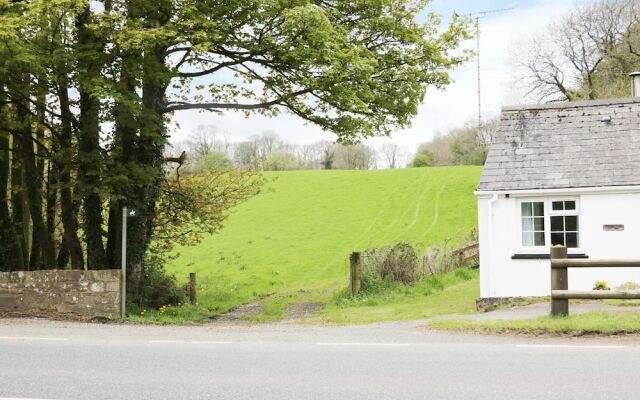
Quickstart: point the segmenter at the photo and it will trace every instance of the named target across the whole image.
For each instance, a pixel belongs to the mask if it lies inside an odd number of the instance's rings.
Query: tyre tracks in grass
[[[392,203],[397,202],[403,203],[414,194],[411,190],[406,190],[400,198],[394,197],[392,192],[386,198],[386,200],[376,213],[374,217],[367,227],[362,231],[358,235],[354,242],[352,242],[351,247],[354,250],[364,246],[369,234],[384,220],[391,220],[392,222],[384,226],[385,231],[389,231],[400,221],[404,219],[404,215],[410,212],[410,208],[404,209],[400,215],[395,218],[391,215],[386,214],[392,207]],[[316,269],[312,276],[303,275],[293,282],[295,284],[308,279],[315,279],[327,273],[333,267],[348,259],[348,254],[337,254],[320,267]],[[431,186],[431,177],[425,173],[421,179],[417,179],[416,186],[425,183],[428,185],[421,191],[421,197]],[[343,279],[339,278],[336,281],[337,283]]]

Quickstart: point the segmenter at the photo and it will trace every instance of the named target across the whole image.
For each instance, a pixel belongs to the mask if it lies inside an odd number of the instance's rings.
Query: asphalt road
[[[563,339],[479,336],[431,332],[414,322],[352,327],[246,326],[167,327],[85,324],[30,320],[0,320],[0,398],[37,399],[374,399],[568,399],[638,398],[640,387],[637,369],[640,362],[640,339],[632,337],[612,339]]]

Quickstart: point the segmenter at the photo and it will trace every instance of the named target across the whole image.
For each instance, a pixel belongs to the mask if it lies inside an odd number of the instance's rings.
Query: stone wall
[[[94,271],[72,270],[43,270],[35,271],[0,272],[0,312],[34,315],[73,314],[90,317],[95,316],[118,317],[120,312],[120,270],[104,270]]]

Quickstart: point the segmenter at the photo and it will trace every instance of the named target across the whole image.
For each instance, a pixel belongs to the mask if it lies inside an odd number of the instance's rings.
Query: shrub
[[[412,283],[420,279],[425,275],[422,272],[418,256],[414,248],[410,245],[406,243],[399,243],[390,249],[383,261],[379,267],[380,276],[384,279],[388,279],[392,281],[408,284]]]
[[[462,267],[477,266],[477,260],[461,261],[459,252],[453,252],[443,248],[428,248],[421,261],[415,248],[411,244],[401,242],[393,246],[388,246],[380,248],[372,248],[365,250],[362,254],[361,291],[370,294],[380,292],[397,284],[412,284],[421,280],[428,275],[435,275],[434,286],[438,286],[437,276],[456,270],[456,276],[465,279],[471,273]],[[475,241],[473,232],[470,241]]]
[[[426,150],[423,150],[423,151],[415,155],[411,165],[414,167],[429,167],[433,165],[433,155],[430,151]]]
[[[230,169],[234,167],[234,165],[230,158],[224,153],[216,151],[212,151],[204,155],[198,160],[196,168],[197,172],[210,171],[217,171]]]
[[[636,282],[629,281],[622,284],[616,287],[615,289],[619,291],[636,291],[640,290],[640,285]]]
[[[598,281],[595,281],[593,290],[610,290],[609,283],[605,281],[600,280],[596,280]]]
[[[380,273],[380,269],[379,267],[384,261],[391,247],[384,247],[382,248],[374,248],[365,250],[362,254],[361,261],[362,265],[361,280],[361,290],[370,294],[377,293],[394,285],[393,283],[384,279]]]
[[[160,266],[156,266],[148,265],[145,269],[144,275],[142,278],[142,287],[139,300],[139,308],[159,309],[160,307],[169,305],[174,306],[181,304],[186,300],[186,293],[185,289],[177,284],[175,276],[169,274]]]

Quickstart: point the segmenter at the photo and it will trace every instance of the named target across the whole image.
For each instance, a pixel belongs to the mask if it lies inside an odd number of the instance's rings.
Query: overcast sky
[[[517,78],[509,60],[512,49],[531,35],[542,29],[550,22],[560,16],[575,4],[586,2],[585,0],[433,0],[426,11],[439,13],[447,20],[455,12],[463,14],[492,9],[513,8],[513,10],[488,15],[481,19],[481,65],[483,118],[498,116],[502,105],[523,103],[523,89],[517,87]],[[409,151],[414,151],[418,144],[428,141],[439,131],[461,125],[467,121],[477,119],[477,83],[475,59],[452,72],[453,83],[444,91],[430,90],[411,127],[405,130],[394,132],[391,138],[379,138],[367,141],[375,146],[387,141],[392,141],[403,146]],[[321,140],[333,140],[334,136],[302,121],[298,117],[285,113],[275,118],[255,116],[246,119],[242,113],[228,112],[222,116],[212,113],[193,111],[180,111],[173,116],[177,125],[171,141],[185,140],[200,125],[214,125],[224,133],[230,141],[235,142],[266,131],[273,131],[287,141],[298,144],[312,143]],[[464,45],[475,49],[475,40]]]

